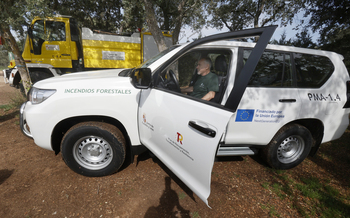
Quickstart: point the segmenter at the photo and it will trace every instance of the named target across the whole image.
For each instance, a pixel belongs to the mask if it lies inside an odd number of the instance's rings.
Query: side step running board
[[[216,156],[236,156],[251,155],[255,155],[256,152],[255,152],[251,149],[248,147],[219,147],[218,151]]]

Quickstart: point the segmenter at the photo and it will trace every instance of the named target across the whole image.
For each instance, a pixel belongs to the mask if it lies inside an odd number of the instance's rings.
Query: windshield
[[[153,57],[145,62],[144,62],[136,68],[145,68],[146,68],[159,59],[171,51],[178,47],[179,47],[179,45],[176,45],[172,46],[158,54]],[[136,69],[134,68],[130,68],[132,69],[126,69],[122,71],[118,74],[118,76],[125,77],[131,76],[130,75],[133,69]]]
[[[180,45],[174,45],[176,46],[172,46],[158,54],[153,57],[145,62],[144,62],[140,65],[136,68],[146,68],[159,59],[165,55],[169,52],[173,50],[179,46]]]

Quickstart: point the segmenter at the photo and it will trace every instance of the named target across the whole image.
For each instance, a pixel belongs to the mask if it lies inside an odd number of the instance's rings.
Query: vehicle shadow
[[[8,114],[1,116],[0,117],[0,122],[3,122],[11,119],[17,117],[15,116],[19,114],[19,110],[16,110]]]
[[[165,189],[162,194],[159,200],[159,205],[155,207],[155,206],[150,207],[146,212],[144,217],[146,218],[161,217],[182,217],[186,218],[186,217],[190,218],[190,212],[189,210],[185,210],[180,204],[178,195],[175,191],[171,189],[171,178],[167,176],[167,177],[163,178],[165,179]],[[177,211],[172,210],[176,207]]]
[[[5,170],[0,170],[0,185],[3,183],[13,174],[14,170],[3,169]]]
[[[216,157],[215,158],[215,162],[237,162],[242,161],[244,160],[242,156],[218,156]]]
[[[195,201],[192,190],[187,187],[171,170],[156,157],[153,153],[149,151],[150,152],[146,152],[138,156],[137,161],[137,162],[146,160],[150,158],[152,158],[153,162],[158,164],[168,175],[176,184],[180,186],[181,189],[194,201]]]
[[[190,217],[190,211],[183,208],[180,204],[179,197],[175,190],[171,189],[171,181],[174,181],[185,193],[188,196],[195,202],[196,202],[194,195],[191,189],[190,189],[165,165],[151,152],[145,152],[137,156],[136,166],[139,162],[147,160],[151,158],[153,162],[158,164],[164,171],[168,176],[164,177],[165,183],[165,189],[162,194],[159,200],[159,205],[150,207],[147,211],[144,217],[146,218],[155,217]],[[174,211],[175,207],[177,210]]]

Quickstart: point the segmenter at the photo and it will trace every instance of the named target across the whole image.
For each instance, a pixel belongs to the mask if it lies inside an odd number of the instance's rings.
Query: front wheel
[[[262,157],[272,168],[279,169],[290,169],[300,164],[308,155],[311,149],[313,141],[312,135],[308,129],[301,125],[295,124],[291,124],[282,128],[274,137],[271,141],[262,151]]]
[[[87,176],[95,177],[109,175],[116,172],[122,165],[125,159],[125,140],[119,129],[112,125],[100,122],[86,122],[75,125],[66,132],[61,144],[61,150],[62,156],[66,164],[74,171],[82,175]]]

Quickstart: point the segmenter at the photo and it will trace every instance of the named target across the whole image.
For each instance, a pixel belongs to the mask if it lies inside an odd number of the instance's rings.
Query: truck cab
[[[64,69],[79,68],[79,58],[82,65],[82,40],[80,31],[74,18],[68,17],[57,17],[50,19],[35,18],[28,30],[28,35],[22,56],[27,63],[49,64],[59,69]]]
[[[133,68],[155,55],[159,52],[152,35],[148,32],[143,31],[130,34],[124,34],[110,33],[97,30],[91,30],[88,28],[79,28],[77,22],[73,17],[60,15],[50,18],[42,18],[36,17],[32,22],[28,29],[28,34],[25,41],[24,51],[22,55],[26,63],[31,79],[33,83],[50,77],[62,75],[68,73],[101,69],[126,68]],[[4,78],[11,85],[18,86],[21,79],[14,64]],[[166,44],[172,46],[172,35],[167,32],[163,32]]]

